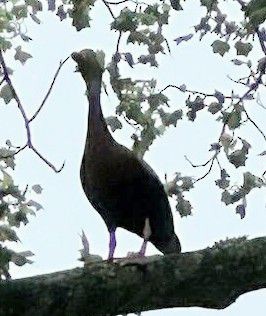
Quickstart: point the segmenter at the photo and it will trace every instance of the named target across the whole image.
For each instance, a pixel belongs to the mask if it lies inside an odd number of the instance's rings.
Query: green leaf
[[[13,13],[17,19],[26,18],[28,13],[27,6],[23,4],[24,5],[17,5],[13,6],[12,10],[11,11],[12,15]]]
[[[225,53],[229,51],[230,47],[230,45],[226,42],[224,42],[220,40],[217,40],[213,42],[211,46],[212,46],[214,54],[215,53],[217,53],[221,55],[222,56],[224,56]]]
[[[3,86],[0,91],[0,97],[3,98],[5,103],[8,104],[14,97],[12,90],[11,90],[9,85],[7,84]]]
[[[225,191],[223,191],[221,199],[221,201],[225,203],[225,205],[227,205],[232,204],[232,200],[231,195],[226,189]]]
[[[171,4],[171,5],[173,9],[178,11],[183,10],[182,6],[180,4],[180,0],[170,0]]]
[[[260,178],[254,175],[249,172],[245,172],[243,176],[244,176],[243,189],[244,189],[246,194],[248,194],[252,189],[257,188],[261,188],[261,187],[266,185],[264,181]]]
[[[2,170],[3,177],[2,182],[2,186],[5,190],[6,189],[13,186],[14,184],[12,177],[6,172],[7,171]]]
[[[245,166],[245,162],[247,159],[247,155],[251,146],[246,140],[242,139],[241,138],[242,144],[242,148],[240,149],[235,151],[229,155],[228,156],[229,161],[237,168],[241,166]]]
[[[256,27],[263,23],[266,19],[266,4],[265,0],[251,0],[248,4],[246,10],[246,16],[248,16],[250,20],[250,23],[255,27]]]
[[[216,3],[217,5],[217,0],[200,0],[201,4],[201,5],[206,7],[208,11],[211,11],[214,7],[215,9]]]
[[[242,117],[241,116],[242,112],[239,110],[235,110],[235,108],[232,112],[228,113],[229,112],[224,112],[223,115],[223,122],[227,124],[230,129],[233,130],[241,126],[241,121]]]
[[[90,21],[91,19],[89,15],[89,12],[91,8],[91,6],[93,6],[95,2],[95,0],[73,0],[73,8],[71,16],[73,19],[72,25],[76,27],[77,31],[79,31],[83,29],[83,28],[90,27]]]
[[[177,197],[177,202],[176,209],[179,213],[181,217],[183,217],[187,216],[192,215],[192,208],[191,203],[187,200],[185,200],[182,194],[179,194]]]
[[[221,110],[223,106],[223,104],[217,102],[213,102],[208,106],[208,110],[211,114],[215,114]]]
[[[122,129],[122,124],[116,116],[110,116],[105,119],[105,120],[107,124],[111,128],[112,132],[116,131],[118,129]]]
[[[9,41],[8,41],[4,38],[0,36],[0,49],[4,51],[4,52],[12,47],[12,43]]]
[[[248,55],[252,49],[253,47],[253,45],[249,43],[244,43],[240,41],[238,41],[235,45],[235,47],[237,51],[237,55],[241,55],[248,56]]]
[[[121,10],[120,14],[111,24],[111,29],[116,29],[116,30],[125,32],[128,31],[134,31],[137,29],[138,23],[138,15],[137,13],[132,11],[127,8],[123,8],[125,9]]]
[[[19,241],[19,239],[15,231],[12,229],[7,225],[0,225],[0,241]]]

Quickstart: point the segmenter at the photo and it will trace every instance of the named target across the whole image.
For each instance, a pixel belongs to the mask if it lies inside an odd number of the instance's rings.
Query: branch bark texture
[[[93,263],[84,268],[80,268],[22,279],[7,281],[0,281],[0,315],[10,316],[19,315],[23,316],[68,315],[74,316],[89,315],[115,315],[173,307],[201,307],[219,309],[225,308],[234,302],[241,294],[266,287],[266,237],[262,237],[250,240],[241,239],[233,239],[217,243],[214,247],[192,252],[173,255],[148,257],[143,261],[125,260],[112,263],[103,262]]]

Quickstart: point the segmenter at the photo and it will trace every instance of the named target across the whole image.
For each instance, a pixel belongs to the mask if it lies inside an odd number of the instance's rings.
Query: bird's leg
[[[145,223],[143,231],[143,237],[144,239],[140,250],[139,253],[140,256],[145,256],[145,254],[147,246],[148,241],[151,235],[151,230],[149,218],[146,218],[145,221]]]
[[[109,250],[108,261],[112,261],[113,259],[114,252],[116,247],[116,241],[115,230],[110,230],[109,232],[110,236],[109,243]]]

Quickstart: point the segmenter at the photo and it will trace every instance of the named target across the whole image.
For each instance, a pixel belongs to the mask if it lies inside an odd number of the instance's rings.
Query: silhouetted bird
[[[72,53],[72,57],[77,63],[77,67],[86,83],[89,103],[88,128],[86,142],[81,166],[80,175],[83,188],[86,195],[93,207],[99,212],[106,224],[110,234],[109,253],[108,258],[112,260],[116,244],[115,233],[117,227],[121,227],[140,236],[145,237],[140,253],[144,256],[147,240],[153,243],[155,247],[165,254],[169,253],[180,252],[181,248],[179,240],[174,231],[173,220],[169,202],[163,186],[158,177],[148,164],[144,160],[137,158],[134,153],[116,142],[110,134],[103,116],[100,101],[103,68],[98,61],[94,51],[86,49],[79,52]]]

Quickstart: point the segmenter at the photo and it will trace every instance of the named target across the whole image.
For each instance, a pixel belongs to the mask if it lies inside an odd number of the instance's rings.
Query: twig
[[[116,47],[116,53],[120,52],[119,51],[119,47],[122,35],[122,32],[120,31],[119,30],[119,34]]]
[[[262,50],[266,56],[266,48],[265,43],[262,37],[262,34],[258,27],[256,29],[256,33],[259,39],[260,45],[262,49]]]
[[[108,2],[106,0],[102,0],[104,4],[107,8],[111,15],[113,19],[117,19],[116,18],[111,9]]]
[[[57,78],[62,67],[69,58],[70,56],[63,61],[60,61],[59,67],[58,68],[55,74],[52,82],[41,104],[33,116],[29,119],[29,123],[33,121],[39,113],[43,107],[49,96],[51,92]]]
[[[245,108],[243,108],[244,113],[246,114],[247,118],[257,129],[263,137],[266,142],[266,136],[263,131],[262,131],[254,120],[250,117]]]
[[[181,87],[174,85],[170,84],[168,85],[159,92],[161,93],[168,89],[169,88],[175,88],[184,93],[185,92],[190,93],[196,95],[194,94],[202,95],[204,97],[216,97],[212,94],[210,94],[198,91],[195,91],[187,89],[182,89]],[[229,96],[224,96],[225,99],[231,99],[229,100],[235,99],[239,99],[239,97]]]
[[[204,167],[208,165],[211,161],[213,158],[212,156],[209,160],[202,164],[196,165],[191,162],[191,160],[189,160],[189,159],[186,155],[184,156],[185,158],[190,164],[193,168]]]
[[[208,175],[209,175],[213,167],[214,162],[217,155],[216,153],[215,155],[211,160],[211,164],[207,172],[201,177],[195,180],[194,183],[195,183],[203,179]]]
[[[40,158],[42,160],[52,169],[57,173],[60,173],[64,167],[65,163],[64,161],[62,165],[59,169],[57,169],[55,168],[54,165],[49,162],[45,157],[40,154],[34,146],[31,147],[31,148]]]
[[[1,80],[0,85],[1,86],[5,80],[5,77]]]
[[[53,164],[52,164],[39,153],[33,145],[32,143],[31,136],[31,132],[29,123],[29,119],[28,119],[25,111],[16,91],[8,74],[8,72],[3,55],[1,49],[0,52],[0,63],[2,67],[4,76],[4,78],[9,87],[21,113],[23,117],[26,130],[27,134],[27,141],[26,145],[18,150],[15,154],[19,153],[21,151],[27,147],[34,151],[46,164],[56,172],[60,172],[62,169],[64,165],[58,170],[55,168]]]

